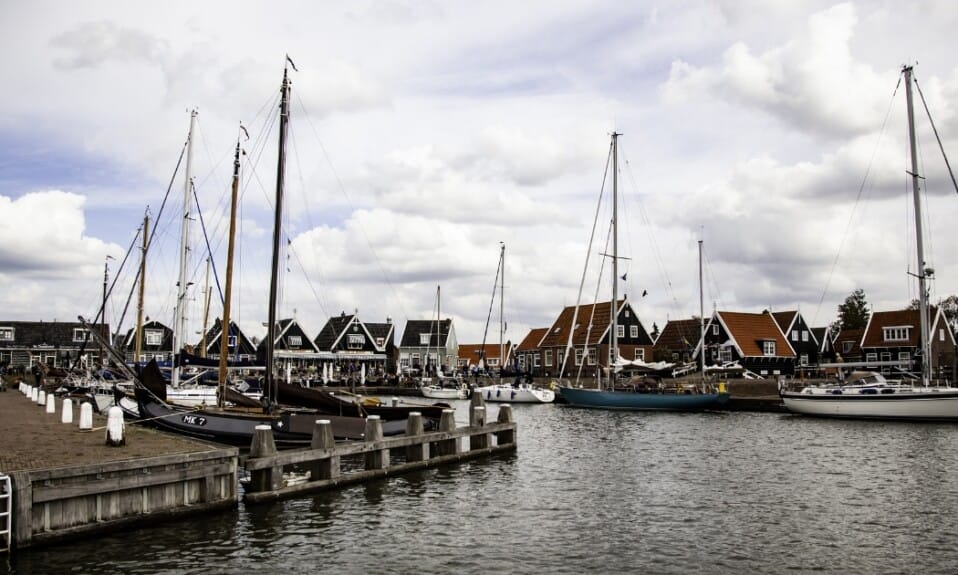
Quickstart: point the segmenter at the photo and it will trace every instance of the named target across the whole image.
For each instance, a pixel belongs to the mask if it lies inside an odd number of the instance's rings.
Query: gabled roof
[[[772,315],[783,334],[787,334],[798,316],[798,311],[784,311],[782,312],[773,312]]]
[[[500,358],[500,348],[499,344],[459,344],[458,358],[467,360],[470,365],[476,365],[483,356],[488,363],[488,359],[496,359]],[[505,342],[503,346],[506,356],[506,364],[511,356],[512,346],[510,342]]]
[[[541,342],[550,329],[548,328],[533,328],[520,343],[516,349],[517,352],[521,352],[534,351],[538,350]]]
[[[919,309],[906,309],[893,311],[880,311],[872,313],[861,343],[861,348],[888,347],[921,347],[921,336],[920,332],[921,322]],[[909,328],[907,340],[889,342],[884,340],[884,328],[905,327]],[[931,306],[928,311],[930,320],[929,325],[930,333],[934,333],[936,324],[940,313],[937,307]]]
[[[346,315],[343,313],[339,316],[330,318],[313,342],[319,350],[326,351],[333,350],[340,343],[342,339],[349,331],[351,325],[358,325],[366,335],[366,339],[378,350],[385,351],[393,330],[393,324],[390,322],[379,324],[366,323],[361,321],[357,314]],[[376,344],[377,337],[384,341],[382,347]]]
[[[831,326],[821,327],[811,328],[812,335],[819,344],[819,351],[824,352],[833,348]]]
[[[318,353],[316,346],[303,328],[298,322],[296,318],[285,318],[277,321],[277,329],[275,330],[274,345],[275,349],[287,349],[284,337],[289,332],[299,332],[301,336],[302,351],[307,352],[314,352]],[[268,333],[259,344],[257,349],[265,349],[268,337]]]
[[[776,352],[774,357],[795,357],[795,354],[770,312],[754,313],[716,311],[713,320],[717,318],[724,327],[742,357],[760,357],[765,355],[760,343],[766,341],[774,341]]]
[[[237,344],[230,353],[244,355],[253,355],[256,351],[256,347],[235,322],[230,320],[228,333],[237,337]],[[219,355],[221,349],[220,344],[220,337],[222,333],[222,318],[216,318],[212,327],[207,331],[206,338],[206,351],[207,355]],[[202,342],[198,342],[196,346],[198,349]]]
[[[448,318],[443,320],[408,320],[405,327],[401,341],[401,347],[427,347],[420,343],[420,334],[431,334],[429,347],[445,347],[452,328],[452,320]]]
[[[655,343],[655,348],[674,350],[697,347],[697,343],[701,338],[701,323],[699,319],[694,319],[673,320],[669,320],[665,327],[662,331]]]
[[[100,324],[91,324],[86,327],[82,322],[64,322],[0,321],[0,327],[9,327],[14,329],[14,341],[4,341],[0,343],[6,347],[15,346],[31,347],[38,346],[45,346],[78,347],[82,342],[73,342],[74,329],[86,329],[95,330],[101,333],[109,333],[109,323],[104,330]]]
[[[171,328],[156,320],[151,320],[142,325],[144,333],[148,330],[161,330],[164,334],[161,344],[157,346],[147,346],[144,340],[142,345],[153,350],[172,350],[173,346],[172,337],[173,339],[173,333]],[[135,327],[128,330],[123,342],[123,347],[128,350],[133,350],[135,347],[136,328]]]
[[[865,332],[865,328],[858,328],[854,329],[849,329],[841,330],[833,341],[834,348],[837,354],[842,355],[856,356],[861,354],[861,343]],[[852,342],[851,348],[847,351],[843,351],[845,342]]]
[[[550,328],[540,344],[541,347],[565,347],[568,343],[570,331],[574,330],[572,343],[575,347],[584,345],[593,346],[599,344],[611,326],[611,300],[594,304],[585,304],[578,307],[578,313],[576,317],[576,306],[569,306],[564,308]],[[627,300],[620,300],[617,307],[617,313],[621,313],[623,305],[627,305]],[[575,316],[575,326],[572,325]]]

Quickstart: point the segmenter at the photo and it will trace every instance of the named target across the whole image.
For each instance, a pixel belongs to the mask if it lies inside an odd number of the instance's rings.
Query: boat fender
[[[501,394],[501,389],[497,389],[496,397],[499,397]]]

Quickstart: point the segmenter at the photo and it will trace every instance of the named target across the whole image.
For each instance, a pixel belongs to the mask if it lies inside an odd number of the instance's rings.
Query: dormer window
[[[883,328],[883,337],[884,341],[908,341],[910,332],[911,326],[892,326]]]
[[[854,342],[852,341],[845,341],[843,342],[842,343],[842,353],[848,354],[847,353],[851,352]]]
[[[763,346],[763,354],[766,356],[776,356],[776,342],[773,340],[766,340],[762,342]]]
[[[302,344],[302,340],[301,336],[292,335],[287,338],[288,345],[291,347],[300,347]]]
[[[0,327],[0,341],[14,341],[14,327]]]
[[[425,333],[424,334],[420,334],[420,345],[427,346],[430,344],[431,334]]]
[[[162,344],[163,334],[162,330],[154,330],[148,329],[144,331],[145,341],[145,345],[150,346],[158,346]]]
[[[73,333],[73,342],[82,342],[89,341],[89,330],[84,328],[74,328]]]

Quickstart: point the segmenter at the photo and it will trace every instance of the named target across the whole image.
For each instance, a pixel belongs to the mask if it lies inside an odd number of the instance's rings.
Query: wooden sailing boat
[[[277,445],[309,445],[316,419],[331,420],[334,436],[338,439],[359,439],[365,435],[365,417],[343,416],[306,409],[296,409],[280,406],[279,383],[273,374],[273,360],[275,341],[277,293],[285,171],[285,161],[290,89],[288,68],[285,68],[281,90],[279,144],[276,195],[274,209],[274,223],[265,378],[263,407],[240,409],[227,409],[221,405],[225,398],[226,380],[224,362],[228,354],[223,352],[221,342],[220,376],[220,405],[215,410],[210,408],[186,410],[169,405],[159,397],[160,389],[165,389],[165,383],[155,361],[148,364],[141,374],[141,385],[135,389],[141,415],[156,426],[169,431],[224,443],[249,446],[257,426],[267,425],[272,428]],[[405,420],[383,422],[383,430],[386,435],[404,433]],[[238,144],[234,165],[232,210],[234,215],[239,165],[239,146]],[[229,302],[231,295],[228,290],[224,307],[224,326],[228,326]],[[235,232],[235,215],[230,226],[230,256]],[[227,275],[233,272],[229,262]]]
[[[792,412],[807,415],[848,418],[914,420],[958,420],[958,388],[930,385],[930,366],[932,359],[929,325],[930,316],[926,283],[934,271],[927,266],[924,257],[920,192],[912,89],[913,71],[911,65],[902,68],[905,84],[911,166],[912,190],[914,206],[917,258],[918,263],[920,351],[921,371],[920,384],[887,381],[881,374],[872,373],[861,379],[845,385],[816,387],[808,386],[796,392],[782,388],[778,391],[786,407]]]
[[[607,387],[589,388],[562,386],[559,391],[563,399],[572,406],[594,408],[624,410],[647,410],[694,411],[718,408],[728,401],[728,394],[703,387],[699,389],[687,389],[685,393],[661,393],[635,388],[617,388],[614,383],[617,371],[624,362],[618,352],[618,316],[620,312],[620,301],[618,295],[618,235],[617,231],[618,217],[617,211],[618,133],[613,133],[611,145],[612,165],[612,192],[613,209],[612,226],[612,303],[609,334],[609,383]]]

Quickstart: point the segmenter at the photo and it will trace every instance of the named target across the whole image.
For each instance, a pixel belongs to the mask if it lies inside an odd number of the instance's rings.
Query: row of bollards
[[[118,406],[114,406],[109,409],[106,431],[106,444],[112,446],[120,446],[125,444],[124,431],[124,422],[122,410]],[[20,380],[19,390],[35,404],[45,407],[46,414],[56,414],[56,399],[54,395],[38,387],[31,386]],[[78,426],[80,431],[91,431],[93,427],[93,405],[88,402],[80,402],[80,412]],[[62,400],[61,423],[66,424],[73,424],[73,400],[68,397]]]

